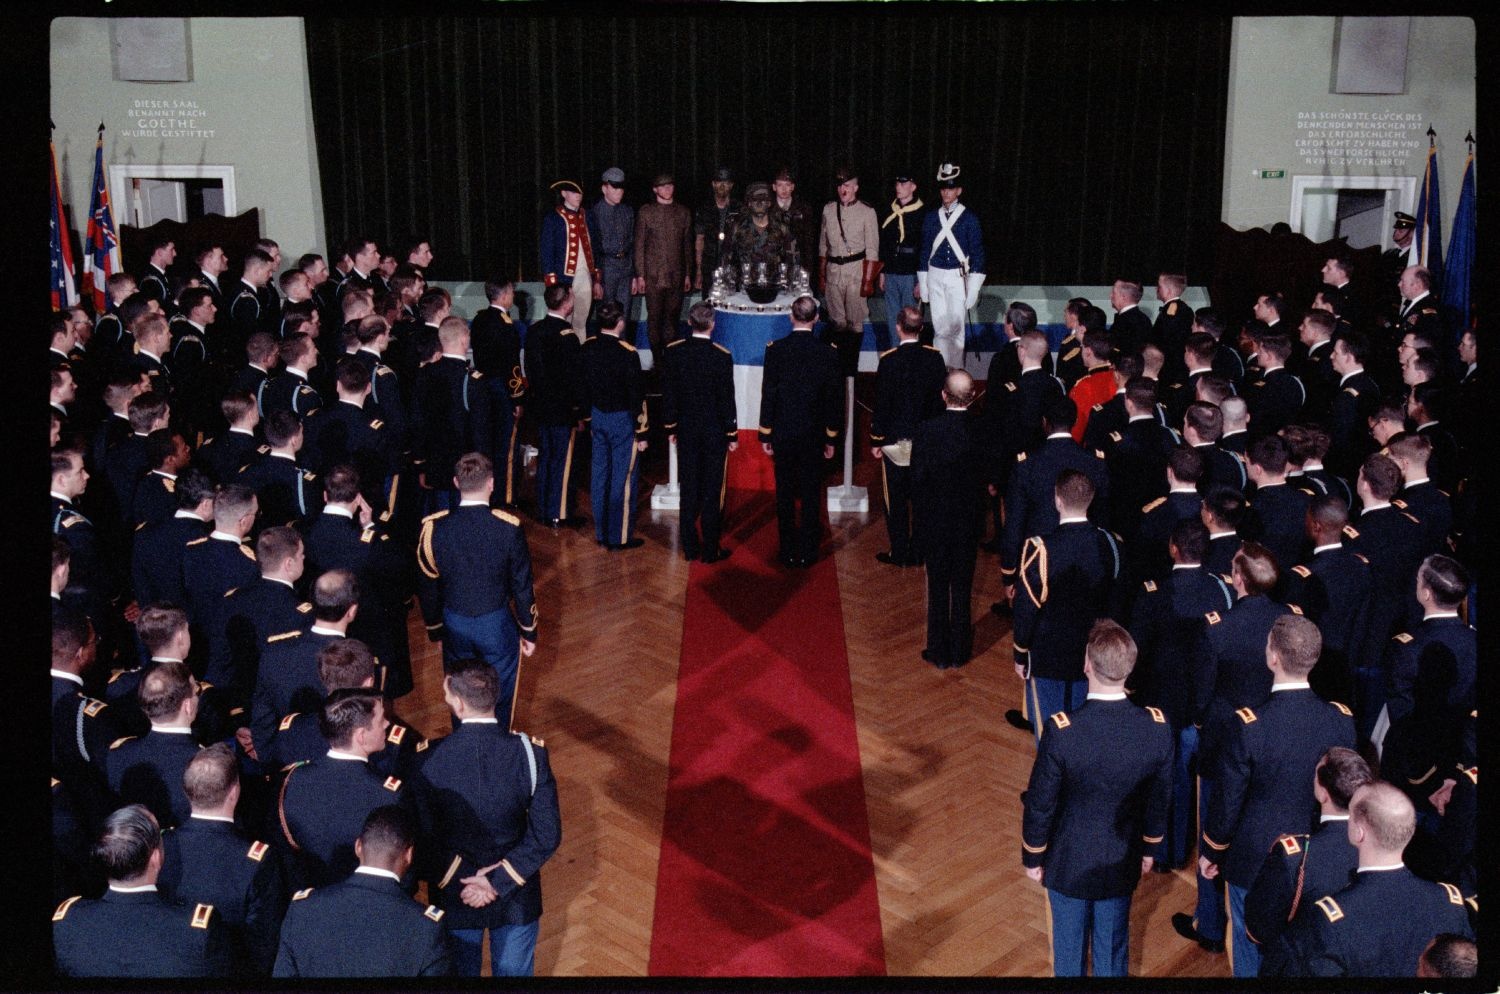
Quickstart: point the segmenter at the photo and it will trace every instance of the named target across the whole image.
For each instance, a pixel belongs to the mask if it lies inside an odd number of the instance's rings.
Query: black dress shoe
[[[1005,713],[1005,719],[1011,726],[1034,734],[1035,730],[1033,725],[1028,719],[1024,717],[1019,709],[1008,709]]]
[[[892,552],[886,551],[876,553],[875,557],[880,563],[902,567],[908,565],[907,561],[896,557]]]
[[[729,558],[731,554],[730,550],[721,548],[709,552],[705,552],[702,557],[702,562],[706,564],[712,564],[720,562]]]
[[[982,543],[978,547],[987,552],[998,554],[1001,550],[1001,544],[998,539]]]
[[[1174,930],[1182,937],[1196,942],[1204,950],[1211,953],[1223,953],[1226,948],[1223,940],[1211,940],[1204,937],[1198,932],[1195,926],[1193,916],[1186,913],[1173,913],[1171,921]]]
[[[683,556],[684,560],[689,562],[694,561],[700,558],[699,552],[695,550],[691,550],[683,549]]]
[[[948,663],[935,657],[929,650],[925,649],[921,651],[921,657],[924,661],[928,662],[941,669],[945,669],[949,667]]]
[[[617,551],[628,550],[638,548],[644,545],[644,539],[638,537],[634,537],[623,543],[613,544],[606,546],[611,551]]]
[[[1003,600],[992,603],[990,609],[991,613],[999,617],[1007,617],[1013,615],[1013,610],[1008,601]]]

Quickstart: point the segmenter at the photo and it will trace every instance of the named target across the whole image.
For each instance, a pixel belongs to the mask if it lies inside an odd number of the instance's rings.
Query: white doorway
[[[1293,194],[1289,222],[1292,228],[1318,244],[1343,236],[1352,249],[1378,246],[1383,249],[1393,247],[1390,238],[1394,213],[1399,210],[1409,213],[1414,211],[1418,180],[1414,177],[1342,177],[1293,176]]]
[[[232,218],[238,213],[233,166],[179,165],[111,165],[110,170],[111,197],[117,216],[134,227],[146,227],[166,219],[186,223],[212,213]]]

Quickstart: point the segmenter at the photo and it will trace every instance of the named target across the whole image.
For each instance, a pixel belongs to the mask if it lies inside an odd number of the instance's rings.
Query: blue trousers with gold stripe
[[[632,536],[639,475],[638,453],[635,444],[635,416],[629,411],[608,412],[592,409],[591,416],[592,454],[590,495],[593,509],[596,540],[607,545],[618,545],[628,542]]]
[[[569,518],[571,503],[569,492],[570,471],[575,440],[575,428],[570,425],[556,426],[542,424],[539,428],[539,450],[536,477],[538,515],[545,519]]]
[[[1092,976],[1127,976],[1130,895],[1110,899],[1088,900],[1071,897],[1049,888],[1047,894],[1051,914],[1054,976],[1061,977],[1085,976],[1086,950],[1092,950]]]

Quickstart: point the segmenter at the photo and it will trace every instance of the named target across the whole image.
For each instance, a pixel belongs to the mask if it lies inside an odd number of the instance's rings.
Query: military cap
[[[915,173],[909,169],[899,170],[894,178],[895,182],[909,182],[916,183]]]
[[[617,187],[622,187],[625,183],[625,174],[620,168],[612,166],[604,171],[601,178],[604,183]]]
[[[796,178],[789,166],[783,166],[778,169],[773,178],[773,182],[786,181],[796,183]]]
[[[836,185],[841,185],[851,180],[855,180],[859,178],[859,173],[852,165],[846,164],[842,164],[836,169],[834,177]]]
[[[940,165],[937,175],[938,184],[940,188],[952,188],[960,185],[959,179],[961,171],[960,167],[950,162],[945,162]]]
[[[550,189],[559,191],[568,190],[582,194],[581,186],[576,182],[571,180],[559,180],[550,185]]]
[[[1398,230],[1407,229],[1415,228],[1416,219],[1408,213],[1398,211],[1394,213],[1394,223],[1393,227]]]
[[[716,182],[734,182],[734,177],[729,167],[721,166],[716,169],[713,175],[712,180]]]
[[[657,174],[651,183],[653,188],[676,183],[673,176],[670,172],[664,171]]]

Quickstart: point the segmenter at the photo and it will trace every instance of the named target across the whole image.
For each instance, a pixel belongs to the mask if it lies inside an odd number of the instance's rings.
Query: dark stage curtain
[[[675,172],[679,200],[692,206],[709,197],[708,178],[719,163],[735,169],[739,187],[787,162],[799,176],[798,194],[818,206],[832,197],[832,173],[841,159],[862,171],[861,197],[885,212],[897,168],[915,170],[925,202],[936,205],[935,168],[949,158],[963,166],[964,200],[984,222],[990,281],[1012,284],[1100,284],[1123,274],[1150,282],[1161,268],[1201,273],[1209,266],[1220,213],[1230,33],[1228,16],[1056,10],[1010,13],[968,5],[723,9],[639,8],[616,14],[525,7],[484,18],[307,18],[308,59],[327,231],[333,241],[364,232],[378,239],[416,232],[432,238],[434,278],[537,277],[539,216],[553,203],[547,186],[559,177],[578,180],[592,203],[604,168],[616,164],[627,172],[629,202],[644,203],[655,171]]]

